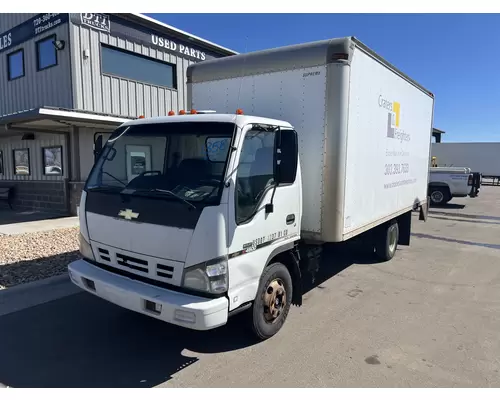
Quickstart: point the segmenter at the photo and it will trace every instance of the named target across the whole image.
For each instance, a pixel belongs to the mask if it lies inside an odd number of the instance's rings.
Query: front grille
[[[105,249],[100,248],[98,249],[100,258],[105,261],[110,262],[111,262],[110,256],[109,255],[109,251]]]
[[[148,267],[148,263],[146,260],[142,260],[137,258],[118,253],[116,253],[116,259],[118,264],[125,267],[142,272],[148,273],[149,271]]]
[[[115,252],[113,248],[109,248],[100,247],[103,245],[98,245],[94,248],[97,250],[98,262],[142,276],[148,276],[151,278],[155,278],[161,281],[169,283],[174,283],[181,278],[175,276],[175,266],[167,265],[163,260],[154,258],[135,254],[132,256],[127,254],[123,251],[117,251]]]
[[[157,264],[157,269],[156,274],[161,277],[171,279],[173,276],[174,269],[173,267],[160,264]]]

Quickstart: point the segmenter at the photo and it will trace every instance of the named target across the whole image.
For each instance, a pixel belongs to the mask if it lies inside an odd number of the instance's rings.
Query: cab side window
[[[295,182],[298,166],[298,142],[297,131],[287,129],[281,131],[279,143],[279,157],[277,161],[280,186],[293,184]]]
[[[274,155],[275,137],[275,131],[251,130],[246,134],[242,148],[240,158],[236,180],[236,221],[238,225],[249,220],[258,210],[259,204],[267,189],[274,185],[274,171],[275,159]]]

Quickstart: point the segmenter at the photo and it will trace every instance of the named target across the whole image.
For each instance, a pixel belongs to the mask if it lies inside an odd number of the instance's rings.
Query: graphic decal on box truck
[[[379,95],[378,100],[378,106],[387,112],[387,124],[386,137],[397,140],[401,143],[410,141],[411,139],[410,135],[401,128],[401,103],[398,101],[391,101],[387,99],[382,95]],[[392,162],[384,164],[384,176],[399,176],[404,175],[408,176],[410,173],[410,166],[409,162]],[[415,178],[405,179],[384,184],[384,189],[394,188],[399,186],[412,184],[416,182]],[[407,158],[411,155],[409,152],[402,149],[398,150],[390,149],[392,150],[386,149],[386,157],[403,157]]]
[[[410,141],[410,135],[400,128],[401,116],[401,106],[400,102],[394,101],[390,101],[386,99],[381,95],[379,95],[378,100],[379,107],[380,107],[388,111],[387,120],[387,137],[397,139],[401,141]]]

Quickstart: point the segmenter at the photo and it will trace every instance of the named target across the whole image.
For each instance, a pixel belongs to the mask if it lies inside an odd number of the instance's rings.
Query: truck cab
[[[191,115],[183,115],[134,120],[121,125],[97,152],[98,156],[82,194],[80,206],[80,248],[83,258],[69,265],[69,275],[74,284],[90,293],[123,307],[174,324],[197,330],[207,330],[225,324],[231,313],[250,309],[254,330],[258,337],[264,339],[276,333],[284,322],[294,295],[294,277],[297,273],[297,260],[292,249],[300,238],[302,186],[298,151],[297,134],[290,124],[283,121],[237,114],[213,114],[193,111]]]

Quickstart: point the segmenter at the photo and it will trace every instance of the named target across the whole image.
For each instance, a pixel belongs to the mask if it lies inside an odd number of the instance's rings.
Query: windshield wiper
[[[122,189],[118,186],[112,186],[107,185],[103,186],[91,186],[86,189],[91,192],[96,192],[100,191],[105,192],[117,192],[117,190],[121,190]]]
[[[155,188],[151,189],[125,189],[120,193],[124,194],[145,193],[164,193],[170,195],[183,202],[195,209],[198,209],[195,205],[169,190]]]

